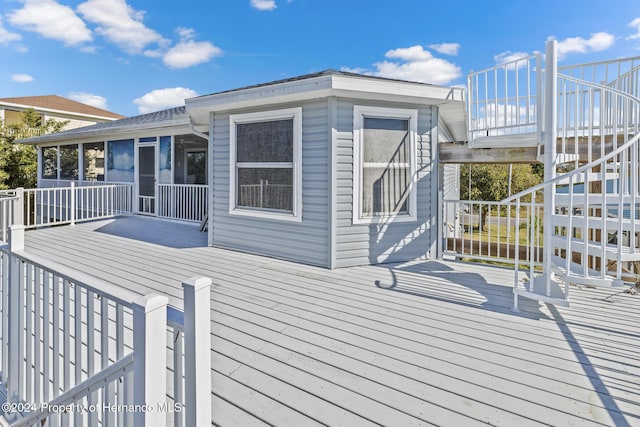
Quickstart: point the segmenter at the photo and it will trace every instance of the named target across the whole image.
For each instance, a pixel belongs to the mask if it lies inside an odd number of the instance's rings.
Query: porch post
[[[202,277],[194,277],[182,283],[184,296],[185,388],[185,402],[186,406],[185,421],[186,426],[203,426],[211,424],[211,332],[210,305],[210,291],[211,279]]]
[[[70,194],[69,196],[70,200],[68,209],[70,210],[69,215],[70,221],[70,225],[73,226],[75,225],[76,213],[76,199],[75,182],[71,180],[70,185]]]
[[[15,225],[25,225],[24,220],[24,187],[20,187],[15,190],[17,199],[13,204],[12,221],[8,226]]]
[[[136,411],[134,415],[134,425],[144,427],[166,426],[166,413],[160,410],[166,403],[167,379],[167,364],[166,360],[167,342],[167,312],[168,298],[155,294],[150,294],[141,298],[133,304],[134,373],[134,404],[146,410]]]
[[[22,372],[20,361],[21,337],[21,327],[20,323],[21,315],[21,272],[20,270],[22,265],[19,258],[14,255],[14,251],[20,251],[24,250],[24,225],[12,225],[9,229],[8,283],[8,297],[9,303],[7,308],[8,334],[7,340],[8,344],[8,371],[5,377],[7,388],[7,401],[12,402],[19,402],[21,398],[20,391],[20,380]],[[6,297],[7,293],[3,296]]]
[[[557,112],[557,41],[551,40],[546,43],[545,76],[545,97],[544,102],[545,106],[544,115],[544,143],[545,147],[544,156],[545,165],[544,170],[544,181],[546,182],[556,177],[556,166]],[[550,292],[551,281],[553,280],[552,265],[552,260],[553,252],[551,242],[553,231],[552,216],[555,210],[555,202],[554,198],[555,184],[546,186],[544,193],[544,244],[546,248],[544,254],[543,267],[547,296]]]

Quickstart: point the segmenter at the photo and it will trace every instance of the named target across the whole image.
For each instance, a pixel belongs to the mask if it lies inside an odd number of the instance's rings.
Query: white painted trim
[[[259,218],[298,222],[302,222],[302,107],[232,115],[229,116],[229,130],[230,134],[229,153],[229,214]],[[253,208],[236,207],[236,164],[236,125],[240,123],[252,123],[278,120],[293,119],[293,163],[273,163],[281,167],[293,167],[293,213],[283,213]],[[278,167],[263,163],[245,163],[239,167]]]
[[[354,105],[353,132],[354,159],[353,164],[353,201],[352,224],[367,224],[383,222],[417,222],[417,155],[416,151],[418,110]],[[409,121],[409,144],[410,156],[409,171],[410,177],[409,214],[379,215],[369,217],[362,217],[361,212],[362,184],[362,171],[365,166],[362,159],[363,153],[362,147],[363,129],[365,117],[400,119],[405,119]]]

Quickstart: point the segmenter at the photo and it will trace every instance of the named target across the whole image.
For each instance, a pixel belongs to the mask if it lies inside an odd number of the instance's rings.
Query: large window
[[[302,108],[295,108],[270,112],[235,115],[230,116],[231,135],[230,154],[231,185],[230,190],[230,213],[293,220],[301,221],[301,141],[302,135],[301,118]]]
[[[130,139],[126,140],[108,141],[107,158],[107,170],[108,180],[114,182],[134,182],[134,141]]]
[[[414,180],[416,159],[415,150],[415,142],[417,111],[412,110],[355,106],[354,111],[354,223],[366,223],[382,219],[409,220],[416,220],[416,200],[414,188]]]

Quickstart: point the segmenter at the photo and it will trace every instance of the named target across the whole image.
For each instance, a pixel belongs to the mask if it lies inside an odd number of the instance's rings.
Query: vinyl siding
[[[337,177],[336,194],[336,267],[404,261],[425,257],[432,245],[436,234],[434,226],[437,204],[432,191],[435,182],[432,172],[432,131],[435,127],[436,107],[410,104],[380,103],[341,99],[338,103],[337,159],[336,170]],[[383,224],[352,224],[353,207],[353,105],[418,109],[417,144],[417,222],[393,222],[387,226]]]
[[[328,104],[326,100],[302,104],[302,222],[292,222],[241,216],[229,214],[229,134],[229,114],[216,113],[214,119],[214,177],[213,242],[214,246],[254,253],[320,266],[328,266],[328,188]],[[301,106],[288,104],[273,107],[274,110]],[[233,114],[254,112],[262,110],[233,111]]]

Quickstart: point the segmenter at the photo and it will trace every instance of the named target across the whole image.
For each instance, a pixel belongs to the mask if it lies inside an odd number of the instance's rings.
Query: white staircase
[[[640,280],[640,58],[634,58],[557,68],[556,41],[549,41],[547,46],[544,64],[540,53],[470,75],[468,91],[469,147],[514,147],[535,145],[545,166],[545,178],[543,183],[502,201],[517,213],[526,208],[532,212],[543,203],[543,242],[531,243],[530,254],[537,247],[542,247],[543,259],[515,260],[514,308],[517,309],[518,295],[555,304],[569,306],[569,284],[616,287],[632,285]]]

